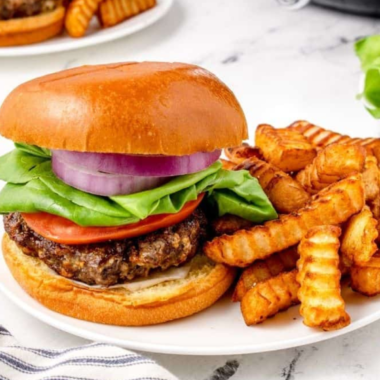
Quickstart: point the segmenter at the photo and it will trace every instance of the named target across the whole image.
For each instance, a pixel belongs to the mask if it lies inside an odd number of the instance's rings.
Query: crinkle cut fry
[[[369,261],[376,252],[377,248],[376,240],[377,240],[379,234],[377,228],[378,223],[369,208],[366,205],[361,212],[352,216],[346,223],[341,241],[341,245],[340,249],[343,265],[349,268],[354,264],[360,265]]]
[[[299,132],[305,136],[311,144],[317,147],[324,147],[333,143],[346,144],[352,145],[353,144],[358,144],[366,148],[368,153],[373,154],[379,159],[376,154],[376,150],[380,149],[380,138],[352,138],[346,135],[342,135],[338,133],[327,130],[303,120],[300,121],[297,121],[290,125],[288,129]]]
[[[283,272],[290,271],[296,267],[296,263],[299,257],[297,250],[297,247],[292,247],[281,252],[273,254],[266,259],[257,261],[243,271],[236,286],[232,299],[235,302],[240,302],[245,294],[252,288],[259,283],[276,276]]]
[[[299,285],[296,279],[297,274],[297,270],[292,270],[292,271],[282,273],[265,281],[261,282],[247,292],[244,296],[241,303],[241,309],[246,325],[255,325],[263,322],[268,318],[273,316],[280,311],[285,310],[299,302],[298,297]]]
[[[324,188],[340,180],[356,173],[360,173],[364,170],[366,157],[366,153],[365,149],[359,145],[348,145],[332,144],[321,150],[311,164],[297,174],[296,179],[310,194],[315,194]]]
[[[345,309],[345,304],[341,294],[340,280],[341,276],[339,269],[339,238],[341,231],[339,227],[326,225],[317,227],[311,229],[300,243],[298,249],[300,255],[300,259],[297,263],[298,272],[297,279],[300,285],[300,289],[298,293],[298,297],[301,303],[300,313],[304,318],[304,324],[310,327],[319,327],[327,331],[339,329],[347,326],[350,322],[350,318]]]
[[[363,172],[363,180],[365,188],[366,201],[372,201],[377,197],[380,192],[379,181],[380,183],[378,161],[374,155],[368,155],[365,148],[359,144],[350,145],[346,144],[333,143],[321,149],[312,164],[308,165],[305,169],[299,172],[296,177],[297,181],[311,194],[315,194],[328,185],[353,174]]]
[[[298,132],[287,129],[276,129],[269,125],[262,124],[257,127],[255,137],[256,144],[261,150],[266,161],[274,165],[285,172],[289,172],[298,171],[303,169],[312,162],[316,155],[316,150],[303,135]]]
[[[137,15],[155,6],[156,4],[156,0],[102,0],[99,8],[98,17],[100,22],[103,27],[109,27],[119,23],[127,19]]]
[[[258,147],[253,147],[246,143],[243,143],[241,146],[225,148],[224,152],[227,158],[232,162],[236,164],[239,164],[243,162],[248,159],[253,158],[263,159],[262,153]]]
[[[89,25],[91,19],[98,9],[99,5],[102,0],[74,0],[70,3],[66,12],[65,23],[65,27],[68,33],[72,37],[80,37],[84,36]]]
[[[226,235],[232,234],[239,230],[243,229],[247,229],[251,228],[254,224],[253,222],[249,221],[238,216],[229,214],[226,214],[220,217],[219,217],[212,222],[212,229],[215,234],[219,236],[219,235],[228,234]]]
[[[204,245],[204,251],[212,260],[232,266],[245,267],[257,260],[264,259],[274,253],[296,245],[306,234],[313,227],[327,224],[338,225],[346,221],[349,217],[358,212],[364,207],[364,190],[360,174],[345,179],[328,187],[315,196],[307,206],[296,213],[280,216],[279,219],[267,222],[263,225],[255,226],[248,230],[241,230],[230,236],[225,235],[215,238]]]
[[[248,170],[253,177],[257,178],[262,188],[277,211],[277,212],[286,214],[297,211],[301,208],[305,206],[312,196],[293,178],[273,165],[259,159],[251,158],[236,166],[234,170]]]
[[[378,250],[369,261],[365,263],[358,265],[354,265],[351,269],[350,273],[351,279],[351,286],[353,290],[367,296],[374,296],[380,294],[380,253]]]
[[[374,200],[367,203],[367,204],[371,211],[373,216],[377,221],[378,222],[377,227],[377,228],[379,235],[377,241],[378,245],[380,242],[380,193]]]
[[[365,191],[366,202],[373,202],[380,194],[380,173],[378,165],[378,161],[375,156],[367,155],[365,161],[365,165],[364,170],[362,174]]]
[[[220,160],[222,164],[223,169],[228,170],[233,170],[235,168],[236,164],[231,161],[223,159],[220,159]]]

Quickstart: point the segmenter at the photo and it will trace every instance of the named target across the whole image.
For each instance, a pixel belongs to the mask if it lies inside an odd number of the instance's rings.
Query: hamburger
[[[0,134],[15,142],[15,149],[0,158],[0,179],[7,182],[0,194],[0,213],[4,214],[5,233],[2,246],[5,260],[15,279],[33,297],[50,309],[77,318],[100,323],[119,325],[152,325],[188,316],[211,306],[230,287],[235,275],[235,269],[211,261],[202,252],[202,245],[211,237],[210,220],[228,213],[255,223],[276,218],[276,213],[257,181],[246,170],[228,171],[223,169],[219,157],[223,148],[240,144],[247,136],[247,123],[239,103],[229,88],[211,73],[197,66],[179,63],[142,62],[113,64],[76,68],[45,76],[20,85],[5,100],[0,109]]]
[[[43,41],[52,37],[58,34],[62,31],[64,22],[65,10],[61,0],[0,0],[0,47],[30,44]]]

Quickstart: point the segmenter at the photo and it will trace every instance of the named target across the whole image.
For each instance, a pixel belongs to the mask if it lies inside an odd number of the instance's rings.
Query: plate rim
[[[6,47],[0,48],[0,57],[5,58],[12,58],[60,53],[67,51],[72,51],[109,42],[114,41],[127,36],[138,32],[154,24],[166,15],[171,8],[175,0],[157,0],[158,5],[136,16],[137,17],[151,15],[146,21],[138,23],[134,27],[117,30],[108,29],[112,32],[108,34],[98,36],[94,35],[89,36],[78,39],[72,38],[72,41],[66,42],[62,44],[43,45],[40,43],[22,46]],[[127,25],[130,19],[128,19],[119,24],[120,25],[124,24]]]
[[[0,291],[12,302],[28,314],[44,323],[67,333],[89,340],[116,345],[127,349],[153,353],[180,355],[201,356],[222,356],[261,353],[293,348],[324,341],[347,334],[372,323],[380,319],[380,309],[377,311],[352,323],[346,328],[339,330],[321,333],[318,331],[304,337],[290,339],[257,345],[253,344],[236,345],[232,347],[222,346],[192,346],[188,347],[175,345],[166,345],[154,343],[138,342],[134,340],[119,339],[114,337],[109,337],[101,333],[93,332],[80,327],[73,326],[68,322],[60,320],[63,318],[69,320],[74,318],[57,313],[47,308],[31,297],[17,282],[13,277],[1,253],[0,264],[0,275],[10,276],[12,282],[33,302],[36,302],[44,309],[40,310],[35,309],[32,305],[26,302],[10,289],[6,285],[3,281],[0,281]],[[56,320],[50,313],[58,315]],[[86,321],[79,321],[85,323],[94,323]],[[49,314],[45,313],[45,309]]]

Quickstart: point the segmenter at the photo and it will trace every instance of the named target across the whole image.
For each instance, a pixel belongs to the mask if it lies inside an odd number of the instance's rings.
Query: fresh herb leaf
[[[368,111],[376,118],[380,118],[380,36],[378,35],[365,38],[357,42],[355,46],[356,53],[360,60],[362,68],[365,74],[363,93],[359,97],[364,100],[365,105]]]

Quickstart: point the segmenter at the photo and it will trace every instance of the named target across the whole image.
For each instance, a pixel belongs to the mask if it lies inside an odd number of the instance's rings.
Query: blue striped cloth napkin
[[[21,346],[9,332],[0,325],[0,380],[179,380],[154,361],[138,354],[107,344],[95,343],[69,349],[59,350],[51,350]]]

